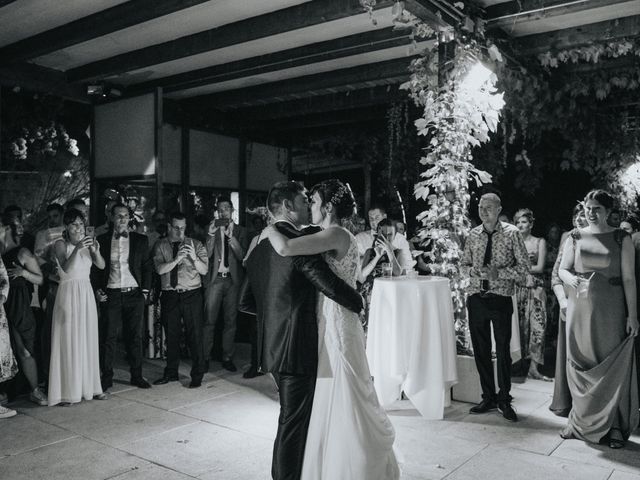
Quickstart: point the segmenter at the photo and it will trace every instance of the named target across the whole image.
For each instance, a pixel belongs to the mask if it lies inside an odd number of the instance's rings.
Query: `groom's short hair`
[[[267,200],[267,207],[271,214],[275,215],[279,212],[285,199],[293,203],[295,199],[299,194],[303,194],[306,190],[304,186],[295,181],[284,181],[275,183],[269,192]]]

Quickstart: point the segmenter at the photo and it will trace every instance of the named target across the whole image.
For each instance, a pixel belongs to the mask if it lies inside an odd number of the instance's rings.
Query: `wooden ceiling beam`
[[[316,0],[225,25],[170,41],[125,53],[74,68],[67,71],[69,81],[76,82],[115,75],[183,58],[214,50],[324,23],[343,18],[360,14],[364,12],[359,0]],[[393,0],[382,0],[377,2],[376,8],[384,8],[393,4]]]
[[[307,65],[365,53],[373,51],[405,45],[410,45],[413,41],[407,31],[398,31],[391,28],[376,30],[280,51],[268,54],[191,71],[154,80],[134,85],[129,90],[136,92],[145,91],[161,86],[168,93],[215,83],[262,74],[279,70]]]
[[[558,16],[571,14],[597,8],[606,7],[615,8],[615,4],[628,3],[629,0],[514,0],[502,3],[486,7],[487,28],[491,29],[511,27],[518,24],[550,18]]]
[[[465,14],[452,4],[445,0],[405,0],[405,9],[437,30],[457,25],[464,18]]]
[[[636,37],[640,31],[640,15],[611,20],[555,31],[521,37],[514,41],[514,49],[525,55],[534,55],[554,49],[559,50],[592,44],[597,41],[604,41],[618,39],[624,37]]]
[[[38,57],[139,24],[203,3],[210,0],[134,0],[117,5],[14,43],[0,48],[0,63],[9,63]]]
[[[83,103],[90,103],[90,99],[86,94],[86,90],[83,86],[67,84],[65,76],[63,72],[33,64],[20,62],[4,67],[0,67],[0,85],[10,88],[18,88],[25,91],[36,92],[43,94],[52,94],[67,99]]]
[[[377,106],[337,112],[302,115],[286,119],[281,119],[276,122],[271,121],[257,122],[250,122],[245,127],[247,131],[274,132],[291,131],[357,123],[363,123],[380,121],[384,120],[387,110],[386,106]]]
[[[353,90],[366,86],[367,82],[385,81],[389,83],[398,83],[409,78],[408,66],[413,56],[396,59],[294,78],[233,90],[229,90],[184,100],[187,107],[198,108],[234,108],[310,96],[316,92],[328,89],[336,89],[336,91]]]
[[[229,116],[237,121],[245,121],[256,122],[272,120],[278,120],[301,115],[314,114],[354,109],[379,105],[387,105],[395,101],[408,99],[408,91],[400,90],[397,85],[387,85],[351,91],[334,93],[327,95],[318,96],[254,107],[240,109],[229,112]]]

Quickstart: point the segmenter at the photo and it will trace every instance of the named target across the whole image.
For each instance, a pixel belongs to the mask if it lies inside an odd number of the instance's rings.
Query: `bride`
[[[391,423],[378,401],[365,355],[365,338],[359,316],[320,294],[317,307],[319,338],[318,372],[301,476],[302,480],[337,480],[346,479],[395,480],[401,475],[393,449],[395,433]],[[355,237],[340,225],[340,221],[352,214],[355,203],[349,188],[336,179],[324,181],[312,188],[311,206],[312,222],[324,228],[317,233],[289,240],[272,227],[265,229],[263,236],[268,237],[277,253],[284,256],[309,255],[322,253],[326,262],[338,276],[354,287],[359,271],[359,256]]]

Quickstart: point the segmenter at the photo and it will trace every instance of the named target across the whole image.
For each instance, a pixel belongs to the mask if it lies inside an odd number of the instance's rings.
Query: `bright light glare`
[[[480,89],[490,78],[493,72],[488,68],[481,62],[477,61],[472,67],[466,75],[462,81],[461,87],[466,89],[470,91],[476,91]]]
[[[71,171],[68,170],[63,173],[63,175],[66,179],[67,177],[67,179],[72,177],[72,175]]]

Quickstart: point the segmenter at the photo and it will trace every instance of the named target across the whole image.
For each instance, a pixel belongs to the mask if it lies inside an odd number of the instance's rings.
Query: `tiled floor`
[[[0,480],[95,480],[175,480],[195,478],[206,480],[236,480],[269,479],[272,443],[275,435],[278,410],[277,393],[269,376],[244,381],[240,372],[232,374],[220,369],[219,363],[213,363],[217,370],[206,375],[201,389],[188,390],[188,368],[185,364],[181,381],[143,391],[129,386],[126,369],[117,370],[117,382],[109,400],[86,402],[70,407],[38,407],[22,400],[10,405],[19,411],[19,416],[0,421]],[[513,400],[521,420],[517,424],[508,423],[497,413],[478,416],[468,415],[469,404],[453,402],[442,421],[424,420],[408,401],[399,401],[388,410],[397,432],[396,448],[401,461],[404,479],[468,479],[551,480],[555,479],[604,480],[640,480],[640,437],[633,436],[626,449],[614,451],[604,446],[593,446],[574,440],[564,441],[557,434],[565,422],[548,411],[552,384],[529,380],[525,384],[514,385]],[[144,372],[151,381],[162,375],[162,361],[146,361]]]

